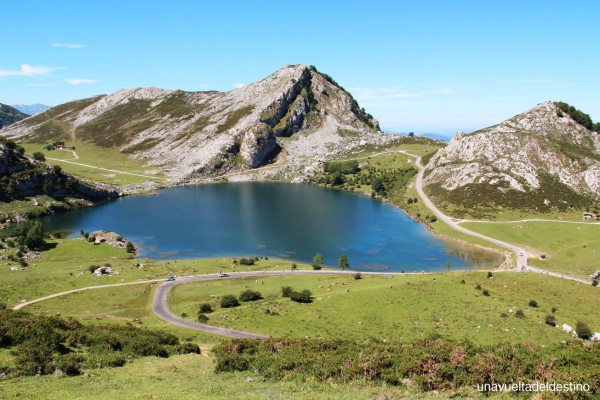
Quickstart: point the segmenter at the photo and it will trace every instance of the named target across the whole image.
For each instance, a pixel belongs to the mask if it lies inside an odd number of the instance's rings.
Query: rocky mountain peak
[[[506,192],[512,190],[520,192],[533,192],[541,189],[542,178],[553,177],[562,185],[570,190],[595,196],[600,195],[600,135],[587,128],[559,108],[558,103],[544,102],[499,124],[468,134],[458,134],[430,160],[425,181],[430,186],[449,191],[480,185],[487,186],[487,197],[494,196],[493,192]]]
[[[326,159],[366,141],[380,141],[386,139],[379,131],[378,121],[360,107],[353,97],[330,77],[311,66],[301,64],[285,66],[261,80],[227,92],[188,92],[180,90],[171,91],[153,87],[122,89],[114,93],[68,103],[53,108],[12,127],[4,134],[18,140],[41,142],[60,138],[67,140],[86,140],[105,147],[118,147],[121,151],[145,160],[148,164],[161,166],[168,175],[176,179],[187,179],[191,176],[217,176],[233,171],[255,168],[280,159],[292,164],[307,157]]]

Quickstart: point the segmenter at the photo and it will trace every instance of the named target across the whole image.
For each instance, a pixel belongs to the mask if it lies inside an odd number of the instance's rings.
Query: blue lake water
[[[447,270],[449,266],[453,269],[481,268],[498,265],[502,260],[497,255],[455,245],[433,235],[421,224],[408,217],[399,209],[368,197],[306,184],[253,183],[229,183],[171,188],[162,190],[156,195],[139,195],[126,197],[91,208],[48,216],[40,219],[49,231],[84,231],[107,230],[116,232],[138,244],[140,256],[156,259],[173,259],[230,256],[234,257],[261,256],[277,257],[310,262],[316,253],[323,253],[327,265],[336,265],[340,254],[347,255],[352,269],[396,271]]]

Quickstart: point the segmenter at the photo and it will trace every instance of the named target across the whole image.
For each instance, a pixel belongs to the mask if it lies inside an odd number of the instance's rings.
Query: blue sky
[[[546,100],[562,100],[574,105],[592,116],[595,121],[600,120],[600,23],[600,1],[513,1],[493,2],[471,1],[194,1],[190,0],[168,1],[33,1],[21,0],[4,6],[0,33],[4,39],[0,53],[0,103],[43,103],[52,105],[97,94],[113,92],[123,87],[154,86],[170,89],[199,90],[226,90],[261,79],[286,64],[304,63],[313,65],[330,75],[351,92],[363,106],[380,120],[382,128],[390,131],[453,133],[458,130],[470,131],[496,123]]]

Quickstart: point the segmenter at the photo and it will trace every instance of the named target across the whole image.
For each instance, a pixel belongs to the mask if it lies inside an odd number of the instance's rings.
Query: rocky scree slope
[[[55,167],[51,167],[44,162],[36,161],[24,155],[13,142],[0,137],[0,202],[4,202],[42,195],[46,195],[56,199],[75,198],[94,202],[118,197],[118,193],[105,186],[79,180]]]
[[[6,127],[15,123],[28,117],[28,115],[11,106],[0,103],[0,129]]]
[[[562,207],[574,201],[583,201],[580,196],[597,198],[600,193],[600,134],[580,125],[569,115],[561,111],[555,102],[546,102],[501,123],[470,134],[458,133],[445,148],[439,150],[428,163],[424,183],[433,194],[454,200],[470,197],[470,201],[504,203],[509,206],[510,198],[527,201],[528,195],[536,195],[543,204],[535,201],[529,203],[532,207],[557,206]]]
[[[110,95],[104,95],[63,104],[27,119],[11,127],[3,134],[18,141],[46,143],[56,139],[71,140],[77,139],[92,142],[100,146],[115,147],[161,169],[170,177],[180,181],[203,177],[218,176],[234,171],[242,171],[259,167],[277,160],[300,165],[307,161],[332,158],[345,151],[367,143],[381,143],[387,140],[386,135],[380,132],[377,120],[360,108],[352,96],[328,76],[307,65],[287,65],[265,79],[228,92],[196,92],[172,91],[155,88],[122,89]]]

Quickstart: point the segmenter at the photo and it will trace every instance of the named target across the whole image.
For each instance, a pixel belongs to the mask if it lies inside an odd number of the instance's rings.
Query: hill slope
[[[458,133],[447,146],[438,152],[429,162],[425,183],[431,193],[438,198],[470,208],[487,204],[499,206],[544,210],[553,207],[563,208],[573,205],[583,205],[600,194],[600,135],[577,122],[568,114],[562,112],[557,103],[546,102],[499,124],[470,134]]]
[[[328,159],[348,149],[370,142],[381,142],[387,139],[379,130],[378,122],[357,105],[352,96],[328,76],[307,65],[287,65],[261,81],[227,92],[196,92],[172,91],[155,88],[122,89],[115,93],[76,101],[60,105],[9,128],[4,135],[23,142],[47,143],[53,140],[84,140],[106,147],[116,146],[123,152],[145,160],[151,165],[163,166],[168,176],[178,179],[200,176],[218,176],[229,172],[255,168],[279,159],[288,163],[305,164],[307,160]]]
[[[6,127],[15,123],[28,117],[28,115],[11,106],[0,103],[0,129]]]
[[[7,219],[19,219],[24,216],[17,212],[11,212],[10,203],[16,200],[30,200],[36,207],[40,206],[37,196],[44,196],[48,199],[53,199],[52,204],[54,208],[66,209],[84,205],[76,200],[94,202],[118,197],[118,193],[107,186],[82,181],[64,172],[58,167],[51,167],[44,162],[34,160],[24,155],[22,150],[12,141],[0,136],[0,223]],[[36,210],[36,214],[44,213],[44,210]],[[46,212],[51,211],[48,206]]]

